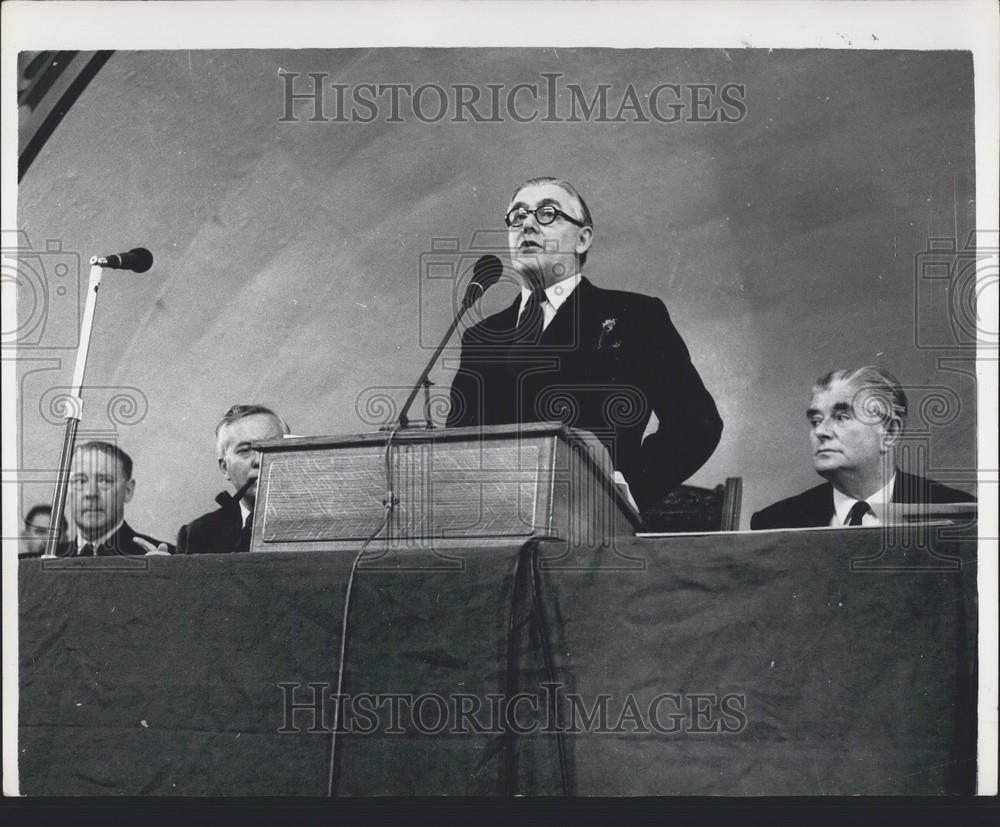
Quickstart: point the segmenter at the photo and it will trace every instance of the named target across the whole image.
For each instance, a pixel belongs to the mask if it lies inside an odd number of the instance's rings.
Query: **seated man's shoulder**
[[[189,523],[187,527],[190,529],[205,529],[226,522],[226,518],[230,510],[223,508],[219,508],[213,511],[208,512],[196,518]]]
[[[203,553],[219,552],[219,545],[229,546],[239,534],[242,527],[242,517],[240,509],[231,507],[222,507],[202,515],[181,527],[178,533],[177,546],[180,554]]]
[[[590,283],[589,287],[592,295],[601,306],[618,310],[631,310],[636,312],[656,310],[665,306],[661,298],[642,293],[607,288]]]
[[[951,503],[976,502],[976,498],[967,492],[953,488],[931,479],[915,475],[900,472],[896,484],[897,488],[893,498],[896,502],[905,503]]]
[[[832,513],[832,495],[829,483],[821,484],[791,497],[779,501],[753,514],[750,524],[751,530],[761,530],[783,528],[800,528],[826,525]]]

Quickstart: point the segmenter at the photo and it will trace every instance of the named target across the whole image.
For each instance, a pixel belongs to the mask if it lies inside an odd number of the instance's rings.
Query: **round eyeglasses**
[[[516,207],[510,210],[505,217],[505,221],[508,227],[518,228],[522,226],[529,215],[533,215],[538,224],[545,226],[553,223],[557,217],[561,217],[580,227],[587,225],[574,218],[553,205],[545,204],[531,210],[521,207]]]

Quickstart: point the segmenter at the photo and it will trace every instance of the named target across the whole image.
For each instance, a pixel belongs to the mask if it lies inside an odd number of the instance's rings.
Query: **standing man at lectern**
[[[219,469],[234,489],[235,496],[224,492],[216,498],[221,507],[217,510],[203,515],[180,529],[177,543],[179,554],[249,552],[256,496],[256,482],[259,470],[260,454],[251,448],[252,442],[277,438],[289,433],[289,428],[284,419],[271,409],[260,405],[233,405],[216,425],[216,445]]]
[[[460,365],[452,384],[448,427],[560,420],[570,426],[591,431],[609,451],[615,470],[623,475],[640,510],[648,508],[698,470],[716,449],[723,428],[716,406],[691,361],[688,351],[660,298],[596,287],[581,273],[596,233],[590,210],[575,188],[566,180],[546,177],[529,179],[517,189],[505,213],[511,262],[521,282],[521,294],[512,305],[464,332]],[[658,418],[658,430],[642,439],[652,413]]]

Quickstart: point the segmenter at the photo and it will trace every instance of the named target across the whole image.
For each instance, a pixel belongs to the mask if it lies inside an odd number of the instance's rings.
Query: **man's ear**
[[[575,249],[578,256],[588,251],[593,241],[593,227],[587,226],[580,229]]]
[[[228,481],[230,478],[226,461],[224,455],[217,460],[220,471],[225,477]]]
[[[882,445],[882,451],[884,452],[895,445],[901,437],[902,433],[902,422],[898,417],[892,416],[883,424]]]
[[[124,491],[124,502],[127,503],[131,500],[134,494],[135,486],[135,479],[130,479],[126,484]]]

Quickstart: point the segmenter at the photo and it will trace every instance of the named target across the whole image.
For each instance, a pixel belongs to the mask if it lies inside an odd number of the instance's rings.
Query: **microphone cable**
[[[352,562],[345,593],[344,605],[342,615],[342,632],[340,644],[335,701],[335,709],[328,769],[327,797],[333,797],[337,778],[337,738],[341,723],[342,693],[348,646],[350,612],[357,572],[361,561],[367,551],[369,544],[383,532],[388,525],[398,500],[393,490],[393,478],[390,449],[394,438],[401,426],[397,424],[387,438],[384,451],[384,469],[386,485],[386,495],[383,501],[385,512],[382,522],[367,538]]]

